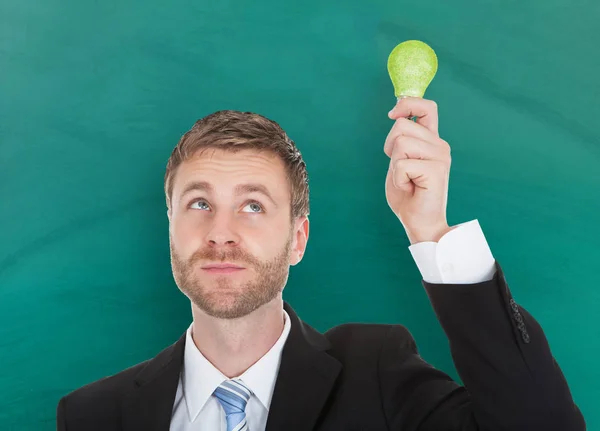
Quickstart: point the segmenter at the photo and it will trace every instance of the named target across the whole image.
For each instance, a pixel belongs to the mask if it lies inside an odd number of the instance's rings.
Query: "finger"
[[[397,137],[385,151],[388,156],[393,160],[398,159],[418,159],[429,160],[450,161],[450,155],[449,146],[438,145],[409,136],[401,136],[403,135]]]
[[[447,172],[439,166],[441,162],[433,160],[420,160],[404,159],[394,161],[392,165],[392,179],[395,187],[406,191],[412,191],[413,187],[428,189],[438,181],[440,176],[440,172]]]
[[[387,115],[392,119],[396,119],[402,117],[407,118],[415,116],[417,117],[417,123],[423,125],[437,135],[438,135],[438,112],[437,105],[434,101],[417,97],[404,97],[399,100],[394,107]]]
[[[399,136],[410,136],[418,138],[424,141],[428,141],[430,142],[439,139],[437,135],[427,128],[422,125],[405,118],[400,117],[395,122],[387,136],[384,145],[384,151],[387,155],[386,149],[390,148],[395,139]]]

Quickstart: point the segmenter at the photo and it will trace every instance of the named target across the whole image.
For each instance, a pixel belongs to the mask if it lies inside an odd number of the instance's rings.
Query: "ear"
[[[304,216],[293,222],[295,223],[293,236],[292,249],[290,259],[290,264],[295,265],[299,263],[302,259],[305,253],[306,248],[309,235],[309,223],[308,216]]]
[[[169,223],[171,223],[172,215],[172,209],[170,200],[167,197],[166,201],[167,211],[167,215]]]

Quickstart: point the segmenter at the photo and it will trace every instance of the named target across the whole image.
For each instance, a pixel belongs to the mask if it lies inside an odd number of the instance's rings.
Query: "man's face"
[[[283,162],[272,153],[244,150],[234,153],[218,149],[209,149],[178,166],[174,179],[171,205],[168,211],[171,261],[174,278],[179,288],[200,310],[213,317],[231,319],[245,316],[273,299],[284,289],[289,273],[289,266],[298,263],[305,249],[308,236],[308,218],[303,217],[292,222],[290,218],[290,191]],[[205,268],[207,265],[230,263],[243,268],[234,270],[218,270]],[[253,187],[244,189],[245,185],[252,185],[264,190],[270,198]]]

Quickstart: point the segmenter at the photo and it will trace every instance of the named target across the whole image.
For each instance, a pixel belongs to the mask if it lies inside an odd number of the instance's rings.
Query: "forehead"
[[[259,151],[246,149],[235,152],[210,148],[196,154],[178,167],[173,179],[173,193],[174,197],[180,194],[191,181],[207,181],[217,190],[233,189],[237,185],[243,183],[260,183],[267,187],[272,194],[279,197],[288,193],[288,186],[284,163],[277,155],[267,151]]]

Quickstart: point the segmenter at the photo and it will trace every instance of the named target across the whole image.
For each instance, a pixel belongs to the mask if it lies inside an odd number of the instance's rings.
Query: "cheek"
[[[179,220],[171,226],[171,238],[174,246],[178,253],[182,256],[188,257],[200,247],[202,242],[202,233],[198,227],[198,226],[191,223]]]
[[[280,254],[283,246],[281,242],[281,238],[276,237],[275,235],[269,236],[262,235],[257,237],[248,238],[245,242],[246,245],[245,250],[263,262],[272,260]]]

